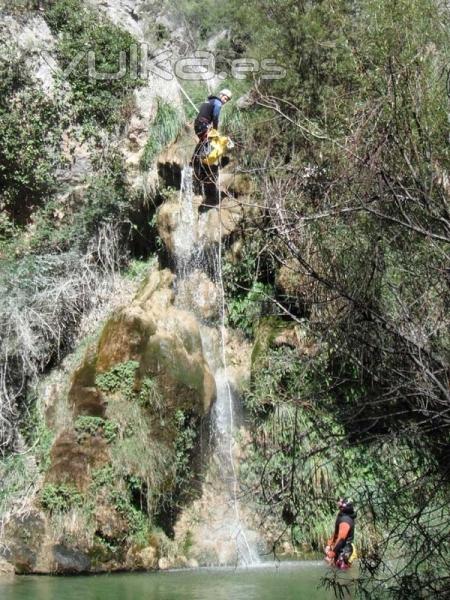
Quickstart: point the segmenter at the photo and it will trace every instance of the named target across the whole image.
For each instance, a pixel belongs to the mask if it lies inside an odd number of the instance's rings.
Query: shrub
[[[247,294],[228,299],[227,306],[228,311],[227,316],[229,325],[242,330],[250,338],[253,331],[253,326],[256,320],[260,318],[264,311],[265,307],[269,303],[273,293],[272,288],[256,281]]]
[[[104,373],[97,374],[96,379],[96,384],[103,392],[113,393],[119,391],[123,392],[127,398],[131,398],[134,393],[134,383],[136,370],[137,370],[140,364],[136,361],[131,360],[126,362],[114,365],[110,370]]]
[[[61,130],[61,109],[41,91],[33,87],[27,78],[24,66],[24,75],[6,77],[1,86],[0,99],[0,208],[5,214],[0,225],[0,241],[7,238],[11,225],[17,224],[22,225],[26,223],[35,207],[41,205],[44,201],[55,189],[55,179],[54,172],[61,160],[59,145]],[[5,219],[6,215],[10,218],[11,224]]]
[[[73,487],[63,484],[60,485],[46,484],[42,490],[40,496],[40,501],[43,508],[50,513],[61,512],[66,512],[73,508],[81,506],[83,502],[83,499],[80,493]]]
[[[83,437],[84,435],[93,436],[97,435],[98,433],[104,437],[109,444],[114,441],[118,431],[118,425],[110,420],[99,417],[84,415],[77,417],[74,426],[79,437]]]
[[[134,87],[143,83],[131,71],[128,62],[123,76],[115,78],[101,78],[89,76],[87,62],[87,52],[92,51],[95,58],[95,69],[97,73],[105,75],[117,75],[119,68],[119,58],[122,52],[129,59],[131,47],[136,44],[134,39],[130,34],[105,20],[101,20],[93,10],[87,7],[79,0],[59,0],[44,15],[53,32],[59,36],[58,55],[63,69],[67,68],[77,56],[82,56],[82,60],[68,72],[68,80],[71,86],[75,111],[80,122],[86,125],[92,133],[98,125],[110,128],[119,123],[121,107],[130,95]]]
[[[138,396],[138,400],[140,404],[143,408],[151,408],[158,411],[162,408],[162,404],[163,398],[158,382],[154,379],[148,376],[143,379],[141,386]]]

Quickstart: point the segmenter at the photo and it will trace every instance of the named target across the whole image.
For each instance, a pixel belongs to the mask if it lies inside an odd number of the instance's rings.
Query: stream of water
[[[227,371],[225,336],[225,300],[222,273],[222,260],[221,231],[219,231],[219,243],[217,248],[208,248],[207,253],[198,238],[198,216],[194,205],[193,182],[193,172],[191,167],[185,167],[182,171],[180,191],[180,209],[178,226],[174,232],[174,241],[177,282],[177,289],[182,290],[191,276],[198,278],[199,273],[203,274],[215,284],[215,298],[217,314],[214,324],[199,323],[204,355],[215,380],[216,386],[216,399],[212,414],[215,456],[223,483],[223,497],[224,504],[220,527],[215,526],[221,537],[234,543],[236,556],[235,565],[255,565],[260,563],[254,540],[255,536],[249,536],[243,521],[238,496],[238,476],[234,457],[235,405],[239,400],[233,391]],[[181,293],[177,295],[177,305],[196,314],[196,309],[202,301],[197,290],[192,293],[196,279],[191,284],[191,294],[187,296]]]

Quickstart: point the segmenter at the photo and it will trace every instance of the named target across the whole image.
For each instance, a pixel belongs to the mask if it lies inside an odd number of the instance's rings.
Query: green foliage
[[[118,223],[122,225],[128,219],[133,206],[125,186],[122,161],[119,155],[115,153],[110,153],[105,162],[99,169],[95,176],[90,180],[82,198],[69,198],[68,205],[62,205],[55,199],[49,199],[42,208],[35,211],[34,218],[35,226],[33,234],[26,240],[26,246],[22,251],[31,249],[36,252],[53,251],[64,251],[75,248],[82,252],[86,250],[93,238],[103,227]],[[59,214],[60,218],[55,224],[55,214]],[[16,251],[21,251],[20,245],[16,244]]]
[[[241,329],[247,336],[252,337],[254,321],[263,315],[270,307],[273,294],[273,287],[272,260],[264,254],[266,247],[260,232],[256,231],[249,235],[245,235],[242,240],[242,246],[236,249],[234,255],[229,253],[226,257],[222,268],[225,290],[227,309],[227,319],[230,326]]]
[[[253,417],[255,442],[241,466],[241,476],[247,487],[255,494],[261,510],[276,516],[280,522],[280,529],[290,532],[292,542],[304,551],[308,549],[320,552],[332,531],[335,515],[335,500],[341,495],[349,495],[358,503],[362,498],[360,485],[375,479],[378,458],[344,441],[344,429],[331,412],[332,398],[323,395],[325,381],[323,371],[326,366],[326,354],[311,361],[299,361],[295,350],[287,348],[269,349],[264,360],[259,360],[252,386],[245,399],[247,409]],[[360,514],[358,528],[369,530],[364,514]],[[364,536],[367,548],[371,539]],[[359,534],[357,544],[363,536]]]
[[[158,410],[161,408],[162,397],[158,382],[150,376],[146,376],[138,385],[136,382],[136,373],[140,363],[132,360],[114,365],[109,371],[96,375],[96,385],[103,391],[109,393],[121,392],[126,400],[136,400],[141,407],[146,409],[150,408]]]
[[[124,274],[128,278],[134,281],[140,282],[144,280],[148,273],[151,269],[153,262],[154,258],[150,259],[152,260],[147,261],[143,260],[133,259],[130,261]]]
[[[190,81],[189,80],[181,82],[182,87],[197,108],[194,108],[184,95],[182,95],[183,107],[187,120],[194,120],[198,113],[198,108],[209,94],[208,90],[204,82]]]
[[[76,488],[63,484],[58,485],[50,484],[46,484],[41,491],[40,496],[40,502],[42,507],[49,513],[56,513],[67,512],[73,508],[81,506],[83,502],[83,498]]]
[[[114,469],[111,465],[108,465],[96,470],[92,472],[92,484],[91,486],[94,492],[98,491],[104,488],[109,488],[114,486],[117,482],[117,474]]]
[[[104,373],[97,374],[96,379],[96,384],[103,392],[113,393],[119,391],[123,392],[129,398],[134,394],[134,384],[136,371],[140,364],[136,361],[131,360],[126,362],[114,365],[110,370]]]
[[[123,548],[121,544],[122,540],[109,539],[98,534],[96,534],[93,539],[91,548],[89,550],[89,556],[94,567],[101,566],[113,559],[119,557]]]
[[[108,443],[112,443],[116,437],[118,430],[118,425],[110,420],[99,417],[85,415],[81,415],[76,419],[74,424],[75,430],[80,438],[86,436],[94,436],[98,434],[103,436]]]
[[[185,414],[182,410],[177,410],[174,416],[175,425],[177,430],[175,442],[175,460],[176,478],[177,486],[186,494],[186,486],[192,478],[192,470],[191,468],[192,454],[197,436],[194,417]]]
[[[232,298],[227,303],[228,312],[227,317],[230,325],[243,331],[249,338],[253,332],[253,324],[261,315],[263,304],[269,302],[273,292],[271,287],[256,281],[246,295]]]
[[[81,59],[77,65],[70,67],[67,77],[72,89],[74,106],[78,120],[86,126],[88,133],[95,133],[96,127],[103,126],[110,128],[121,122],[121,110],[134,88],[142,83],[131,70],[129,64],[130,50],[135,44],[133,37],[128,33],[107,21],[99,19],[96,13],[79,0],[60,0],[53,4],[44,15],[53,32],[59,35],[58,56],[63,68],[67,69],[79,55]],[[91,52],[95,59],[95,71],[99,76],[89,75],[87,60],[87,52]],[[121,55],[127,57],[127,65],[123,72],[119,65]]]
[[[183,117],[177,108],[175,108],[159,98],[158,102],[156,114],[150,128],[148,140],[141,159],[141,168],[145,170],[149,168],[155,157],[160,153],[163,148],[175,140],[180,131],[183,124]]]
[[[54,172],[60,161],[60,153],[58,147],[62,121],[59,107],[42,92],[30,86],[25,86],[26,78],[12,78],[3,83],[0,98],[0,208],[3,214],[0,223],[0,244],[5,242],[11,233],[15,223],[22,225],[27,222],[30,215],[35,206],[40,205],[55,188]]]
[[[219,3],[212,0],[183,0],[176,4],[176,16],[182,15],[186,25],[197,43],[204,41],[213,36],[224,29],[231,29],[232,33],[231,43],[239,44],[242,33],[243,18],[242,4],[233,0],[226,3]],[[169,2],[167,6],[168,10],[173,10],[173,5]]]
[[[133,506],[130,497],[129,492],[122,492],[118,490],[113,490],[110,494],[109,499],[115,508],[126,520],[129,526],[131,535],[135,541],[143,546],[147,545],[150,532],[150,523],[149,519],[144,513]]]

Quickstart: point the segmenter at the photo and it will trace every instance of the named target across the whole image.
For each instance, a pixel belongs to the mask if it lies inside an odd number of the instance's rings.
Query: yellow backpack
[[[226,136],[221,136],[216,129],[211,129],[208,134],[208,141],[210,146],[210,150],[207,156],[202,159],[202,163],[210,166],[218,163],[219,160],[224,154],[227,149],[232,149],[234,145],[230,138]]]

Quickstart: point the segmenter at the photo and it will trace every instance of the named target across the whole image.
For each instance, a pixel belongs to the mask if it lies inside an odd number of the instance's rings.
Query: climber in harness
[[[219,164],[224,167],[224,156],[225,150],[231,148],[234,144],[225,136],[221,136],[218,131],[220,113],[222,106],[232,98],[232,92],[228,89],[222,89],[217,96],[209,96],[205,102],[201,105],[194,123],[194,130],[198,138],[198,142],[194,151],[191,163],[194,168],[195,180],[195,186],[201,188],[200,193],[205,196],[209,204],[217,204],[218,198],[217,184]]]
[[[356,514],[351,499],[340,498],[338,502],[339,512],[336,519],[334,533],[328,541],[325,550],[325,560],[331,565],[343,570],[350,568],[353,562],[357,557],[355,548],[353,544]]]
[[[232,92],[228,89],[222,89],[217,96],[209,96],[205,102],[201,104],[199,111],[194,123],[194,129],[200,144],[206,140],[208,132],[211,128],[217,130],[219,126],[219,119],[222,106],[232,99]]]

